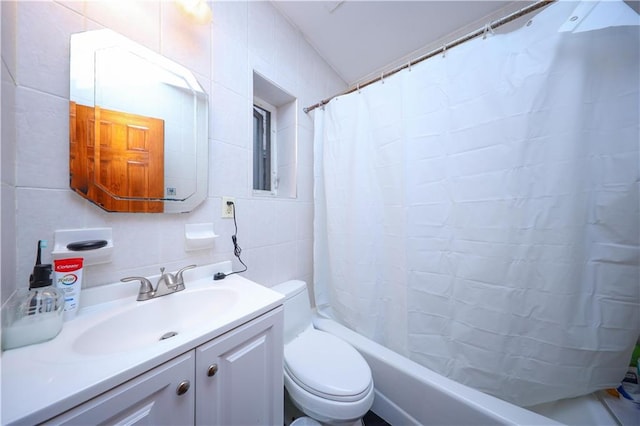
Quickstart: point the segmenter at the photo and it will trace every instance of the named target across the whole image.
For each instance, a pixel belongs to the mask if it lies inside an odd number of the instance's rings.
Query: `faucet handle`
[[[139,293],[137,299],[139,301],[147,300],[152,298],[154,291],[152,283],[148,279],[144,277],[139,277],[134,276],[130,277],[121,278],[120,282],[140,281],[140,286]]]
[[[180,269],[176,274],[176,285],[182,290],[185,288],[184,283],[183,272],[189,269],[195,268],[196,266],[194,263],[193,265],[189,265]]]
[[[176,273],[176,277],[179,282],[183,281],[183,276],[182,276],[184,271],[195,268],[198,265],[193,264],[191,265],[189,265],[182,268]]]

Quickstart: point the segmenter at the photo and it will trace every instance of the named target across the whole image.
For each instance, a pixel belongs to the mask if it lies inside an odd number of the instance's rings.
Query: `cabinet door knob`
[[[214,364],[210,365],[207,371],[207,375],[210,377],[212,377],[217,373],[218,369],[218,368],[217,364]]]
[[[190,383],[188,380],[184,380],[178,385],[176,391],[177,395],[183,395],[188,391],[190,387]]]

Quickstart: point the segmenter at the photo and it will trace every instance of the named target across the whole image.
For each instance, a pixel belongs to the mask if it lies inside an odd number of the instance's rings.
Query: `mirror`
[[[206,94],[191,72],[184,67],[108,29],[72,34],[70,46],[70,187],[78,194],[106,210],[116,212],[177,213],[190,211],[206,198],[208,178],[208,102]]]

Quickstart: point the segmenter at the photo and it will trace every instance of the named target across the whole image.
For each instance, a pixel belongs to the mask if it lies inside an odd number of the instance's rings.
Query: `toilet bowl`
[[[374,387],[370,368],[362,356],[348,343],[328,333],[312,328],[311,311],[306,284],[301,281],[289,281],[271,288],[285,295],[284,312],[284,384],[292,403],[306,415],[322,423],[334,425],[342,425],[353,424],[361,419],[370,408],[374,398]]]

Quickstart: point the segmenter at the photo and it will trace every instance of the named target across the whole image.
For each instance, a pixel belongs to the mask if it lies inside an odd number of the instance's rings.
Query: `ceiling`
[[[368,1],[349,0],[345,1],[273,1],[274,5],[302,32],[308,41],[342,78],[349,85],[366,80],[418,56],[451,40],[482,27],[489,22],[528,5],[532,1],[488,1],[484,0],[450,1]]]

